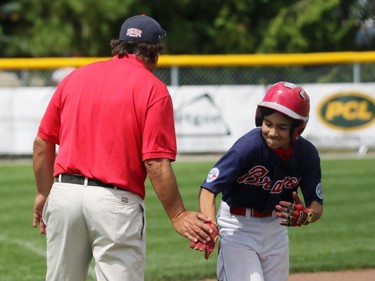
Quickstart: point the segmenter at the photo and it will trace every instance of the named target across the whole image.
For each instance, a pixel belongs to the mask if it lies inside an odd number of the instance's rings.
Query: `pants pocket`
[[[138,230],[139,236],[139,240],[142,240],[144,238],[145,232],[145,227],[146,223],[145,218],[146,220],[145,215],[145,209],[143,204],[141,202],[139,205],[141,210],[140,214],[142,218],[140,222],[140,224]]]

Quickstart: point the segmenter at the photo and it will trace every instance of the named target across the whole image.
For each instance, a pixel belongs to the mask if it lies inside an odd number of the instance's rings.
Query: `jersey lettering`
[[[278,180],[272,185],[271,178],[267,176],[269,171],[263,166],[257,165],[251,169],[245,174],[237,179],[237,182],[247,185],[259,186],[268,191],[272,194],[278,194],[282,192],[284,188],[287,189],[292,189],[298,185],[300,180],[295,177],[291,177],[287,176],[283,179]]]

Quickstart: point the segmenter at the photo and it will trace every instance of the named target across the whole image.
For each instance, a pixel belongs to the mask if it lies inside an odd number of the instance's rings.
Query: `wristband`
[[[313,216],[313,214],[311,210],[307,209],[306,208],[307,217],[306,221],[304,225],[309,225],[307,224],[311,223]]]

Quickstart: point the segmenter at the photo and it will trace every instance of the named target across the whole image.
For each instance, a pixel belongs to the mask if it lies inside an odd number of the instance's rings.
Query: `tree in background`
[[[36,0],[1,0],[0,5],[0,57],[36,57],[59,56],[110,56],[109,40],[117,37],[122,22],[128,16],[144,13],[157,19],[167,31],[166,44],[168,54],[217,54],[240,53],[281,53],[346,51],[360,49],[357,36],[364,20],[373,19],[373,14],[369,13],[373,0],[286,0],[282,1],[268,0],[251,1],[247,0],[180,0],[176,1],[164,0],[108,0],[104,1],[90,0],[70,0],[58,1]],[[375,49],[374,45],[366,49]]]
[[[358,11],[360,16],[356,17],[360,19],[360,28],[357,32],[356,37],[356,45],[362,50],[375,50],[375,1],[364,1],[366,5],[364,6],[365,8]]]
[[[19,22],[20,13],[21,7],[19,3],[11,1],[2,1],[0,4],[0,55],[3,55],[7,53],[7,48],[11,47],[13,44],[12,40],[16,40],[16,35],[12,31],[14,26],[16,26]]]

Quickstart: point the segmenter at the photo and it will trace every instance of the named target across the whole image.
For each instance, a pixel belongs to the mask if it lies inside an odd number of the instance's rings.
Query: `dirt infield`
[[[288,281],[375,281],[375,269],[366,269],[362,270],[352,270],[348,271],[330,272],[306,273],[299,273],[291,274]],[[200,281],[216,281],[216,279],[206,279]]]
[[[363,270],[342,271],[338,272],[330,272],[308,273],[301,273],[291,274],[288,281],[375,281],[375,269],[367,269]]]

